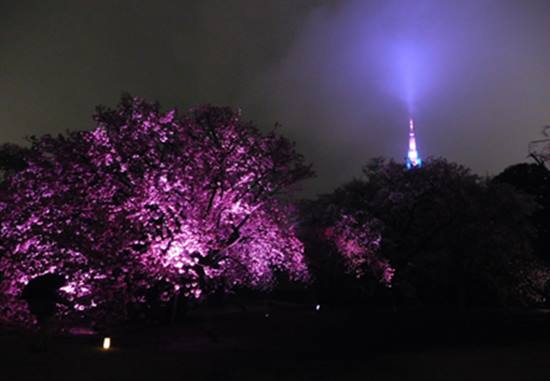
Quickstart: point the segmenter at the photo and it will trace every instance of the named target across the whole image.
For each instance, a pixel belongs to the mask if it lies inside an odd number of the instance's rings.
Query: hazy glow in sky
[[[443,156],[471,167],[480,174],[497,173],[506,166],[526,159],[528,142],[539,137],[541,127],[550,122],[550,3],[546,0],[469,0],[455,1],[427,0],[265,0],[234,0],[230,2],[203,0],[142,2],[97,0],[91,3],[55,1],[2,5],[0,29],[0,100],[0,140],[19,141],[26,135],[92,127],[90,116],[96,103],[113,105],[123,90],[159,101],[167,108],[177,105],[184,108],[203,102],[240,107],[266,131],[277,121],[283,125],[282,132],[297,141],[298,147],[314,165],[319,177],[306,185],[310,194],[326,191],[357,174],[367,159],[379,155],[405,160],[409,115],[415,118],[416,137],[423,156]]]

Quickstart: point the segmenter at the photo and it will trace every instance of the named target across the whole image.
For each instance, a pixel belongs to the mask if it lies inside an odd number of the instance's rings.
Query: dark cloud
[[[325,191],[356,174],[367,158],[382,154],[400,159],[405,155],[407,119],[410,113],[416,117],[421,155],[441,155],[463,163],[482,174],[498,172],[507,165],[525,159],[528,140],[535,138],[541,126],[550,122],[550,5],[547,1],[477,0],[451,1],[429,0],[342,1],[314,0],[197,0],[175,1],[14,2],[2,6],[0,29],[0,138],[4,141],[19,141],[26,135],[92,127],[90,116],[96,104],[114,104],[122,90],[160,101],[166,107],[187,107],[204,102],[242,107],[246,115],[267,129],[276,121],[283,123],[283,132],[298,142],[299,149],[314,163],[319,177],[307,184],[310,193]]]

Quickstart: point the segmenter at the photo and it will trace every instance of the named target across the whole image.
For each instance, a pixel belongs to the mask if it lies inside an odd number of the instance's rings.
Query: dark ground
[[[331,310],[323,305],[319,313],[311,306],[281,305],[273,306],[267,318],[265,308],[252,308],[245,312],[228,309],[222,312],[198,310],[191,313],[187,321],[173,326],[161,326],[142,329],[128,327],[122,332],[112,334],[114,348],[107,352],[99,349],[101,336],[55,337],[46,353],[34,353],[30,351],[31,338],[24,334],[7,330],[0,331],[1,365],[0,380],[310,380],[485,380],[550,380],[550,314],[542,310],[526,312],[472,311],[461,313],[445,310],[415,311]]]

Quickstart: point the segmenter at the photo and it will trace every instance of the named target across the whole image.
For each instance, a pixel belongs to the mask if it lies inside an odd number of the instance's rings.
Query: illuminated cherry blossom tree
[[[326,303],[341,304],[353,304],[358,302],[387,301],[394,284],[394,275],[396,271],[393,263],[382,252],[384,239],[383,232],[384,225],[381,220],[372,216],[367,209],[355,204],[356,199],[348,197],[340,197],[340,189],[330,194],[322,195],[313,200],[304,200],[301,204],[301,223],[300,236],[305,244],[305,254],[312,280],[312,285],[317,299]]]
[[[65,136],[32,138],[30,150],[22,150],[25,165],[15,171],[7,171],[2,183],[0,207],[0,274],[0,318],[11,321],[29,321],[29,315],[24,302],[20,300],[21,289],[32,278],[52,271],[65,276],[67,283],[63,290],[74,306],[64,311],[66,315],[87,314],[106,319],[125,318],[129,306],[144,303],[152,294],[166,301],[178,294],[196,298],[214,289],[230,290],[236,286],[271,287],[276,271],[287,272],[293,280],[306,280],[308,274],[303,258],[303,247],[295,232],[293,212],[285,197],[297,182],[311,175],[310,168],[288,140],[274,133],[261,134],[252,124],[242,121],[239,113],[226,108],[202,106],[181,114],[174,110],[162,113],[158,105],[125,95],[116,109],[99,108],[95,117],[97,126],[91,131],[69,133]]]
[[[338,251],[343,257],[348,269],[355,274],[358,279],[369,273],[375,277],[382,284],[390,288],[395,271],[387,259],[381,257],[380,252],[381,235],[373,223],[359,223],[352,215],[343,214],[335,224],[325,230],[325,237],[334,243]]]

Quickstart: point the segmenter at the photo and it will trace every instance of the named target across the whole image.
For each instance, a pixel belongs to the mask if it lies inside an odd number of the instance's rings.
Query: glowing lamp
[[[320,311],[321,306],[319,305],[321,304],[317,304],[315,307],[315,311]]]
[[[105,350],[109,350],[111,347],[111,338],[109,337],[105,337],[103,340],[102,348]]]

